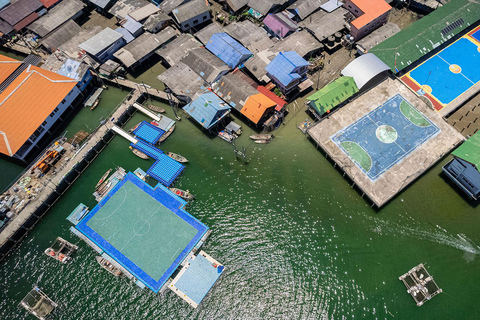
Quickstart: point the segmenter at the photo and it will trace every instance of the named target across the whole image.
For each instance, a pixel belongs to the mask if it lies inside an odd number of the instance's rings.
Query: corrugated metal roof
[[[129,31],[132,35],[137,36],[143,31],[143,25],[127,15],[127,16],[122,22],[122,27]]]
[[[212,83],[212,88],[215,93],[228,103],[234,108],[239,111],[241,110],[250,96],[258,93],[258,91],[250,85],[250,83],[235,73],[229,73],[221,78],[220,80],[213,84]]]
[[[277,37],[283,38],[291,32],[296,31],[297,27],[296,23],[294,22],[282,13],[275,14],[268,14],[266,18],[263,21],[264,25],[274,33]]]
[[[278,52],[286,51],[294,49],[299,55],[303,57],[320,49],[323,45],[317,40],[306,30],[301,30],[303,31],[298,31],[290,35],[283,40],[276,43],[272,50]]]
[[[358,88],[362,89],[365,84],[377,75],[381,73],[390,69],[388,66],[375,55],[372,53],[368,53],[357,58],[347,65],[340,73],[345,76],[349,76],[353,77],[355,81]]]
[[[480,5],[480,1],[456,0],[447,3],[421,19],[415,22],[405,29],[374,47],[370,52],[375,54],[395,72],[395,67],[400,71],[449,40],[454,36],[473,24],[479,20]],[[458,27],[448,31],[449,32],[442,36],[442,30],[461,18],[464,22]]]
[[[401,31],[397,24],[391,22],[387,22],[386,24],[380,27],[357,42],[358,45],[360,45],[368,51],[375,46]]]
[[[276,105],[276,103],[262,93],[258,93],[249,97],[240,112],[251,121],[256,124],[263,118],[266,113],[271,111]]]
[[[126,16],[131,12],[142,7],[146,6],[149,2],[145,0],[118,0],[109,10],[108,12],[113,15],[120,19],[125,19]]]
[[[301,76],[297,73],[293,70],[299,67],[307,66],[310,64],[305,60],[298,54],[294,51],[288,51],[286,52],[281,52],[267,65],[266,70],[268,74],[274,77],[279,81],[286,87],[295,79],[301,79]]]
[[[195,48],[201,47],[201,43],[189,34],[180,34],[177,38],[170,42],[166,44],[155,52],[161,57],[171,66],[175,65],[177,63],[187,55],[189,51]]]
[[[31,23],[39,18],[39,14],[36,12],[34,12],[13,26],[13,28],[17,31],[19,31],[30,24]]]
[[[159,5],[159,7],[164,13],[169,14],[176,8],[186,1],[187,0],[163,0]]]
[[[311,31],[315,37],[320,41],[322,41],[331,35],[344,29],[347,25],[344,15],[349,11],[341,7],[336,10],[330,13],[321,10],[314,13],[307,19],[300,22],[299,25]]]
[[[202,94],[190,103],[183,108],[191,117],[205,128],[210,129],[224,117],[227,115],[229,110],[230,110],[230,106],[222,100],[215,94],[212,92],[207,92]]]
[[[480,172],[480,130],[466,141],[456,149],[452,153],[453,156],[460,158],[474,165]]]
[[[201,0],[193,0],[182,5],[172,10],[172,13],[179,24],[180,24],[193,18],[208,12],[210,8],[207,1]]]
[[[205,45],[211,38],[215,33],[220,33],[225,32],[223,28],[217,23],[213,22],[196,33],[195,32],[195,37],[201,42]]]
[[[58,48],[64,43],[68,42],[71,38],[75,37],[78,33],[82,31],[82,29],[77,23],[71,20],[60,27],[45,38],[42,39],[41,44],[45,46],[49,50],[52,52]]]
[[[224,27],[225,32],[241,43],[243,45],[252,52],[259,52],[272,47],[274,44],[265,29],[255,24],[249,20],[245,20],[240,22],[234,22]]]
[[[155,5],[152,3],[147,4],[147,5],[133,11],[128,14],[131,17],[135,20],[139,22],[144,20],[148,18],[151,15],[156,13],[160,11],[160,9]]]
[[[287,10],[294,13],[295,14],[302,20],[303,20],[308,16],[320,8],[320,6],[326,2],[328,0],[298,0],[288,7]]]
[[[241,9],[247,5],[249,1],[250,0],[226,0],[226,2],[231,9],[231,10],[235,12]]]
[[[198,74],[206,81],[209,83],[213,82],[221,73],[227,73],[230,69],[225,63],[205,48],[202,47],[193,49],[189,52],[187,56],[182,59],[182,62],[189,66],[190,68]]]
[[[383,0],[350,0],[354,5],[358,7],[363,14],[358,17],[350,23],[358,29],[362,29],[366,25],[387,12],[391,10],[392,7]]]
[[[104,9],[114,0],[88,0],[88,1],[102,9]]]
[[[12,26],[16,24],[25,18],[32,13],[38,10],[43,7],[42,3],[37,0],[20,0],[14,3],[0,11],[0,18],[7,22]]]
[[[208,83],[204,81],[201,77],[185,64],[180,61],[174,65],[158,76],[157,78],[161,81],[177,95],[183,95],[192,98],[196,95],[197,92],[204,92],[208,87]]]
[[[313,94],[307,97],[306,100],[310,102],[308,102],[309,106],[316,110],[316,111],[320,116],[329,112],[333,108],[337,106],[359,91],[358,87],[357,87],[353,77],[344,76],[339,78],[332,82]]]
[[[162,12],[159,12],[159,13],[149,16],[147,20],[145,21],[143,25],[144,29],[148,31],[153,32],[155,28],[159,23],[171,20],[171,17],[166,14]]]
[[[45,8],[49,8],[61,0],[39,0],[44,6]]]
[[[80,48],[93,55],[95,55],[99,53],[103,50],[109,47],[119,39],[123,37],[123,35],[107,27],[103,30],[87,40],[79,45]]]
[[[13,27],[11,25],[4,21],[0,19],[0,33],[2,33],[2,35],[6,35],[14,31]]]
[[[114,53],[114,56],[120,60],[127,68],[132,66],[138,61],[142,59],[154,51],[160,46],[164,43],[167,42],[177,35],[174,29],[170,27],[168,27],[156,34],[146,32],[133,41],[129,44]]]
[[[248,59],[252,54],[251,52],[244,47],[229,35],[225,33],[215,33],[206,45],[206,48],[218,57],[228,65],[232,68],[234,68]]]
[[[48,11],[48,13],[40,18],[27,28],[42,37],[46,36],[51,32],[76,15],[83,10],[86,5],[82,2],[78,0],[63,0],[52,9]]]
[[[121,33],[123,37],[127,44],[133,41],[135,38],[128,30],[122,27],[118,27],[115,31]]]
[[[253,9],[257,12],[264,16],[269,13],[269,12],[275,4],[275,1],[271,0],[251,0],[248,2],[248,6]]]

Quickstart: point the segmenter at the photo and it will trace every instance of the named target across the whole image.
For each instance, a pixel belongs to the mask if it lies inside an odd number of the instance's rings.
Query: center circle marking
[[[462,70],[460,66],[456,64],[453,64],[449,66],[449,70],[453,73],[456,74],[461,73]]]
[[[393,143],[397,140],[398,136],[398,134],[396,130],[391,126],[387,125],[380,125],[376,130],[376,135],[377,139],[383,143],[388,144]]]
[[[142,236],[146,234],[150,229],[150,223],[149,221],[144,219],[139,219],[141,220],[136,221],[133,227],[133,230],[136,236]]]

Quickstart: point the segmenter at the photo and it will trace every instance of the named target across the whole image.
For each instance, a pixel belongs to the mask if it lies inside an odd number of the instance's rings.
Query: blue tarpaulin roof
[[[208,92],[201,95],[196,99],[187,105],[183,108],[187,113],[205,128],[208,129],[212,127],[225,116],[230,108],[230,106],[222,100],[215,94],[212,92]]]
[[[233,69],[248,59],[253,54],[234,39],[226,33],[215,33],[207,43],[206,48],[218,57],[230,67]]]
[[[165,132],[165,131],[145,121],[144,121],[139,124],[139,126],[134,130],[133,134],[137,137],[149,143],[154,145],[161,137]]]
[[[281,52],[267,65],[266,70],[270,75],[274,77],[279,81],[285,86],[288,86],[292,81],[296,79],[300,79],[301,77],[298,73],[293,71],[297,68],[307,66],[310,64],[298,54],[294,51],[289,51],[287,52]]]

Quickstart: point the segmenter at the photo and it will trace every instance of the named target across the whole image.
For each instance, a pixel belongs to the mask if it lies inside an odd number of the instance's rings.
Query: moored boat
[[[185,200],[193,200],[194,198],[194,197],[188,190],[186,191],[176,188],[172,188],[174,187],[168,189],[173,192],[176,195],[184,199]]]
[[[106,180],[110,173],[111,173],[112,169],[109,169],[101,178],[96,185],[95,188],[96,189]]]
[[[139,123],[134,126],[129,130],[128,129],[128,133],[133,133],[131,132],[135,131],[136,128],[137,130],[137,128],[140,124],[142,122]]]
[[[157,106],[152,105],[148,105],[148,109],[149,109],[156,112],[161,113],[165,113],[165,109],[162,108]]]
[[[98,105],[100,101],[100,98],[97,98],[91,107],[90,110],[94,110]]]
[[[273,139],[274,136],[271,134],[259,134],[255,135],[251,135],[250,138],[253,140],[269,140]]]
[[[118,268],[116,267],[106,259],[100,256],[96,256],[96,259],[100,266],[115,276],[120,276],[122,275],[122,271]]]
[[[137,149],[130,147],[133,153],[140,158],[145,159],[145,160],[149,159],[148,155],[146,155],[146,154],[142,152]]]
[[[267,144],[271,141],[269,140],[255,140],[254,142],[258,144]]]
[[[160,138],[157,143],[158,144],[159,144],[166,140],[173,132],[175,128],[175,125],[172,125],[169,130],[164,133]],[[156,124],[153,120],[152,124],[156,125]]]
[[[166,152],[165,154],[169,157],[177,161],[178,162],[182,163],[186,163],[189,161],[186,158],[178,154],[170,152]]]
[[[71,258],[71,256],[78,248],[79,247],[67,241],[60,237],[57,237],[53,244],[43,252],[48,256],[63,263],[64,263],[68,262]]]

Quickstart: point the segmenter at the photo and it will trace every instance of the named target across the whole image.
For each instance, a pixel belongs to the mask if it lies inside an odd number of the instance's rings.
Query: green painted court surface
[[[152,197],[128,180],[97,213],[86,224],[125,256],[154,279],[158,281],[197,233],[196,229],[176,215]]]

